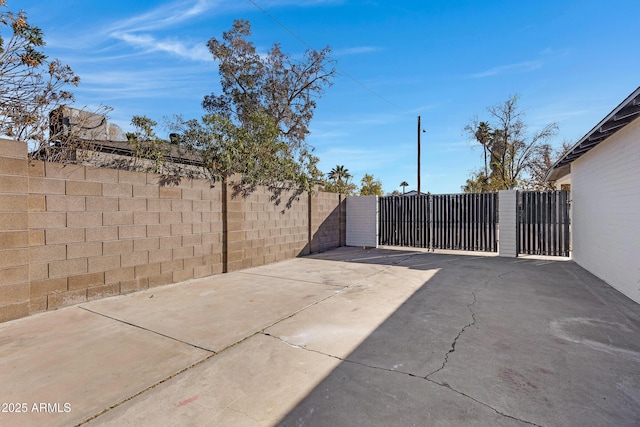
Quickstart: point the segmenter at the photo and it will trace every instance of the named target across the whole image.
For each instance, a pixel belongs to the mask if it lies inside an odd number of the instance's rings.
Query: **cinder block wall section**
[[[309,206],[307,193],[293,197],[288,208],[287,203],[292,195],[291,193],[281,194],[279,204],[272,200],[273,194],[263,189],[253,192],[245,197],[238,195],[234,195],[230,185],[227,189],[226,220],[227,272],[293,258],[303,253],[308,241],[308,212]]]
[[[259,189],[247,197],[235,196],[220,184],[212,187],[208,181],[185,179],[178,183],[167,183],[158,175],[111,169],[28,161],[26,144],[0,139],[0,322],[107,296],[116,295],[291,258],[299,255],[326,250],[344,244],[344,215],[342,198],[335,194],[321,193],[310,196],[306,193],[293,199],[290,207],[285,206],[290,195],[283,195],[281,204],[275,206],[267,189]]]
[[[29,183],[31,203],[29,215],[30,248],[29,259],[31,313],[105,297],[222,272],[221,203],[220,191],[212,190],[206,181],[184,180],[177,185],[161,186],[161,177],[157,175],[111,169],[97,169],[81,166],[33,161],[29,167]]]
[[[308,245],[305,252],[315,253],[346,245],[346,197],[335,193],[321,193],[316,194],[309,199],[309,224],[310,222]]]
[[[29,245],[30,235],[28,225],[28,213],[31,202],[29,195],[27,151],[27,146],[23,143],[0,139],[0,322],[22,317],[28,315],[30,311],[29,256]]]

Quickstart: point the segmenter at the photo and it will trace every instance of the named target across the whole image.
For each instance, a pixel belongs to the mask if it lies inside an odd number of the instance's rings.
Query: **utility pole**
[[[421,193],[420,188],[421,190],[420,181],[420,168],[421,146],[420,140],[421,126],[421,118],[422,117],[418,116],[417,135],[417,190],[418,197]]]

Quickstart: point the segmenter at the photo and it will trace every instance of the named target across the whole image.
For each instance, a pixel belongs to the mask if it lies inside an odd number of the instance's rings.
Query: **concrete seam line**
[[[87,311],[113,320],[119,322],[157,334],[162,336],[191,346],[200,349],[211,352],[208,356],[184,368],[144,389],[137,392],[125,398],[109,407],[78,423],[75,427],[79,427],[117,407],[137,397],[163,383],[201,364],[257,335],[264,334],[265,330],[287,319],[308,308],[334,296],[344,291],[349,286],[347,286],[320,300],[306,306],[283,318],[276,321],[260,330],[253,333],[240,340],[225,347],[217,352],[199,347],[194,345],[154,331],[147,329],[137,325],[96,312],[80,306],[78,307]]]
[[[205,350],[211,352],[211,354],[198,361],[195,362],[172,374],[141,390],[127,397],[107,408],[82,421],[74,426],[78,427],[85,424],[119,406],[133,399],[187,371],[200,365],[216,356],[217,356],[232,348],[257,335],[262,333],[262,331],[257,331],[236,342],[229,345],[216,352]],[[117,318],[113,320],[119,321]],[[100,315],[100,313],[94,313]]]
[[[345,285],[330,284],[319,282],[312,281],[308,280],[304,280],[287,277],[277,276],[279,275],[261,274],[252,272],[240,271],[235,272],[241,274],[262,277],[274,278],[278,279],[306,283],[321,285],[336,287],[344,287]]]
[[[204,358],[189,365],[145,388],[129,396],[93,415],[76,424],[75,427],[81,426],[103,415],[113,409],[135,398],[183,373],[203,363],[219,354],[214,352]]]
[[[506,414],[500,411],[492,406],[473,397],[465,393],[460,391],[453,388],[447,383],[440,383],[436,381],[427,378],[423,378],[432,383],[437,385],[448,389],[460,395],[488,408],[492,410],[497,414],[501,416],[531,425],[537,427],[543,427],[543,426],[523,419]]]
[[[131,395],[76,424],[75,427],[81,426],[97,418],[115,408],[131,400],[185,372],[240,344],[253,337],[260,334],[272,336],[265,332],[267,329],[287,319],[292,317],[308,308],[316,305],[343,292],[351,286],[355,285],[371,277],[390,269],[392,264],[383,269],[375,272],[359,280],[336,291],[332,294],[313,303],[299,309],[289,315],[284,317],[249,335],[242,339],[223,348],[217,352],[194,345],[146,328],[97,312],[81,306],[79,308],[91,313],[150,332],[181,343],[206,351],[211,352],[211,354],[200,360],[191,364],[184,368]],[[411,254],[405,258],[408,259],[414,255]]]
[[[349,363],[371,369],[398,374],[421,380],[425,380],[441,387],[446,388],[461,396],[469,399],[492,410],[498,415],[538,427],[542,427],[541,425],[525,420],[503,413],[490,405],[455,389],[446,383],[440,383],[429,378],[403,371],[371,365],[330,354],[291,343],[281,337],[269,334],[263,331],[263,335],[273,338],[280,341],[289,346],[305,351],[318,354],[338,360],[344,363]]]
[[[334,355],[330,354],[317,350],[294,344],[286,340],[281,337],[270,334],[266,332],[263,332],[263,335],[273,338],[280,341],[289,346],[313,353],[319,354],[324,356],[338,360],[345,363],[349,363],[365,367],[372,369],[395,373],[396,373],[419,379],[425,379],[418,375],[413,374],[409,372],[396,370],[392,369],[369,365],[364,363],[352,360],[347,359]]]
[[[164,337],[184,344],[198,349],[213,353],[215,354],[217,351],[210,349],[196,345],[159,332],[149,329],[139,325],[120,319],[98,312],[94,311],[82,306],[78,306],[78,308],[86,311],[115,321],[121,323],[155,334]]]

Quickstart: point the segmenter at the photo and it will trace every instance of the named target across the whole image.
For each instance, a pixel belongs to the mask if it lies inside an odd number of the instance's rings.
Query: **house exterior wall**
[[[635,301],[640,302],[640,120],[637,119],[572,163],[571,173],[573,258],[577,263]]]
[[[356,197],[347,197],[346,238],[346,246],[373,247],[377,247],[378,233],[378,200],[377,196],[360,196]]]
[[[555,189],[558,190],[562,190],[562,186],[567,184],[571,184],[571,174],[569,174],[555,181]]]

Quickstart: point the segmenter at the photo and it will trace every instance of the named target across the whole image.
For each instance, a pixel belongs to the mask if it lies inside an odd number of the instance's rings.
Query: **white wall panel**
[[[346,246],[377,247],[378,225],[378,205],[377,196],[349,196],[346,200]]]
[[[572,163],[571,174],[573,257],[577,263],[640,304],[640,119],[637,119]]]

